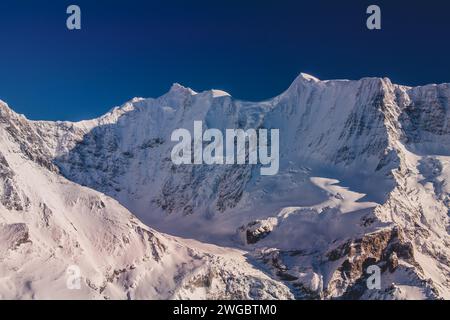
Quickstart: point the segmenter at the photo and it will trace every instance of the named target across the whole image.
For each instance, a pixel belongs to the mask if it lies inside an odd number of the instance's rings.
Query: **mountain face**
[[[414,88],[393,84],[386,78],[365,78],[357,81],[339,80],[323,81],[302,73],[283,94],[261,103],[240,101],[217,89],[198,93],[175,83],[166,95],[154,99],[135,98],[97,119],[73,123],[63,122],[30,121],[0,104],[0,291],[1,297],[40,298],[58,295],[62,297],[123,298],[169,298],[428,299],[450,298],[450,209],[450,84],[430,85]],[[260,176],[260,165],[174,165],[170,157],[172,148],[171,133],[178,128],[193,129],[194,121],[202,121],[204,129],[279,129],[280,145],[279,173],[271,176]],[[65,269],[71,265],[78,265],[82,271],[82,290],[67,290]],[[367,288],[368,268],[375,266],[380,270],[380,289]],[[146,225],[168,234],[159,233]]]
[[[247,261],[242,251],[203,244],[158,233],[143,224],[115,200],[99,192],[69,181],[59,174],[59,170],[52,162],[54,144],[47,140],[46,124],[31,122],[9,110],[6,105],[0,104],[0,299],[87,299],[190,299],[289,299],[294,296],[285,285],[270,278]],[[72,282],[72,271],[74,267],[78,268],[81,278],[79,290],[70,290]],[[55,132],[64,136],[70,129],[64,124],[55,124]]]

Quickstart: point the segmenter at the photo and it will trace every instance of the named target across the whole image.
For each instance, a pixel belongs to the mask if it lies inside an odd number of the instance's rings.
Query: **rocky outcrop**
[[[378,266],[382,272],[388,272],[393,273],[399,266],[399,260],[415,267],[420,274],[421,268],[414,258],[414,253],[413,244],[405,238],[402,230],[398,226],[373,233],[365,235],[361,238],[349,241],[328,252],[326,255],[330,261],[339,261],[340,265],[333,274],[330,282],[325,290],[325,296],[340,297],[344,299],[359,299],[368,289],[366,281],[370,274],[366,273],[369,266]]]
[[[237,231],[239,236],[241,240],[244,244],[254,244],[265,237],[270,234],[270,233],[277,224],[278,222],[276,218],[269,218],[265,220],[258,220],[251,222],[244,226],[241,226]]]
[[[24,192],[18,188],[16,181],[14,179],[14,173],[10,167],[7,161],[0,151],[0,203],[8,210],[24,211],[28,208],[30,204],[30,200]]]
[[[1,242],[0,247],[0,260],[3,260],[6,255],[8,251],[13,251],[17,249],[22,245],[29,243],[32,243],[27,225],[23,223],[15,223],[11,224],[0,224],[0,238]]]

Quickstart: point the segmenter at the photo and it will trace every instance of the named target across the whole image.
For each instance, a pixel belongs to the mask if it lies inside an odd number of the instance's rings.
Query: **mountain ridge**
[[[165,233],[241,250],[265,268],[275,282],[287,286],[296,298],[326,299],[331,298],[360,299],[449,298],[450,253],[448,249],[449,240],[450,168],[450,84],[410,87],[394,84],[387,78],[363,78],[359,80],[321,80],[306,74],[300,74],[287,90],[275,97],[261,102],[246,102],[219,91],[196,92],[175,83],[169,92],[157,98],[134,98],[99,118],[78,122],[29,121],[20,116],[0,110],[0,119],[11,136],[29,138],[16,140],[26,158],[76,183],[93,189],[115,199],[145,223]],[[191,128],[194,120],[203,121],[206,128],[255,128],[280,128],[280,173],[273,177],[261,177],[256,174],[257,165],[225,166],[174,166],[170,160],[170,133],[177,128]],[[365,287],[366,267],[371,264],[382,269],[382,289],[374,292]]]

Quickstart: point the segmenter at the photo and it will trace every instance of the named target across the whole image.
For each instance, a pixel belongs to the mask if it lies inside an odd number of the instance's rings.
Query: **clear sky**
[[[155,97],[165,93],[174,81],[199,91],[214,88],[225,90],[237,98],[249,100],[261,100],[280,94],[301,71],[323,79],[346,78],[354,79],[366,76],[387,76],[395,82],[410,85],[444,82],[450,82],[450,1],[440,0],[414,1],[316,0],[312,1],[226,0],[215,1],[179,0],[144,1],[132,0],[20,0],[0,0],[0,99],[4,100],[16,111],[25,114],[29,119],[77,120],[95,117],[135,96]],[[369,31],[366,27],[366,7],[371,4],[378,4],[382,10],[382,31]],[[82,13],[82,30],[69,32],[66,27],[66,7],[71,4],[80,5]]]

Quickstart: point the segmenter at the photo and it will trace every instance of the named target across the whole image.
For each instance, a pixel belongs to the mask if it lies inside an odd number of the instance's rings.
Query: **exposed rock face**
[[[242,239],[244,244],[254,244],[265,237],[270,234],[270,233],[277,224],[278,222],[276,218],[270,218],[266,220],[257,220],[249,223],[245,226],[241,226],[238,230],[238,234]]]
[[[22,245],[27,243],[31,243],[28,227],[23,223],[14,223],[10,224],[0,224],[0,232],[2,243],[2,250],[9,250],[13,251]],[[6,254],[6,252],[0,252],[3,254]]]
[[[9,210],[24,211],[29,205],[29,199],[24,193],[20,191],[14,179],[14,173],[9,166],[9,165],[2,153],[0,151],[0,201],[5,208]]]
[[[430,85],[418,88],[414,88],[408,91],[409,100],[403,101],[404,105],[400,119],[404,128],[405,138],[407,142],[420,150],[441,154],[450,154],[450,143],[448,138],[450,135],[450,127],[448,124],[450,120],[449,100],[450,98],[450,84],[442,84],[440,85]]]
[[[378,231],[374,233],[366,235],[360,239],[348,242],[328,253],[327,256],[331,261],[344,260],[334,273],[327,289],[327,294],[344,298],[357,299],[367,290],[366,281],[369,275],[366,274],[367,267],[375,265],[379,267],[382,272],[388,271],[392,273],[398,266],[398,258],[407,263],[420,269],[420,267],[414,259],[414,255],[412,243],[408,242],[398,227],[390,229]]]

